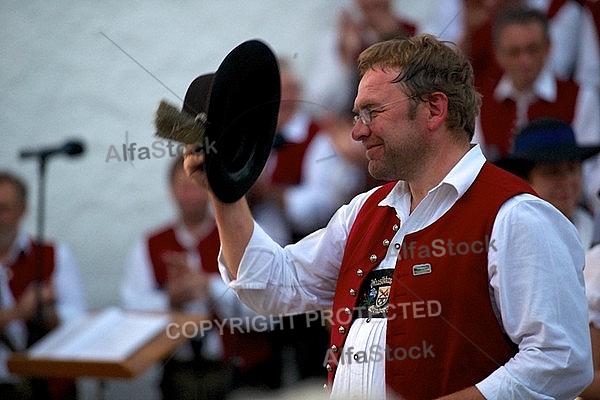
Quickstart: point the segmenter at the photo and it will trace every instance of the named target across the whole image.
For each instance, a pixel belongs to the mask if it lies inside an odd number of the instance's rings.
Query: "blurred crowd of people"
[[[291,60],[279,59],[282,88],[279,119],[270,161],[247,197],[255,219],[274,240],[284,246],[326,225],[337,209],[359,193],[381,184],[367,174],[364,149],[351,139],[353,104],[358,82],[357,55],[369,45],[390,38],[426,32],[457,44],[472,62],[476,85],[483,99],[475,137],[488,159],[520,176],[575,224],[588,254],[586,272],[595,365],[600,370],[600,180],[600,1],[552,0],[446,0],[426,22],[411,21],[391,0],[356,0],[341,12],[335,26],[316,43],[317,57],[305,83],[296,74]],[[22,351],[32,344],[35,330],[47,331],[86,312],[85,297],[77,266],[66,245],[38,243],[21,231],[20,223],[27,209],[27,190],[18,176],[4,171],[0,176],[0,398],[76,398],[72,380],[23,380],[7,371],[6,360],[11,351]],[[175,311],[212,315],[216,319],[256,316],[226,286],[217,271],[219,238],[206,193],[187,177],[178,158],[168,173],[169,187],[179,215],[169,225],[143,235],[132,248],[124,265],[121,305],[128,310]],[[322,362],[329,342],[328,327],[320,323],[309,325],[305,316],[299,316],[295,324],[285,329],[223,336],[214,331],[193,339],[164,364],[160,386],[164,399],[224,399],[236,389],[279,389],[309,378],[325,384],[327,374]],[[600,398],[600,373],[584,398]],[[36,258],[40,253],[43,260],[41,271]]]

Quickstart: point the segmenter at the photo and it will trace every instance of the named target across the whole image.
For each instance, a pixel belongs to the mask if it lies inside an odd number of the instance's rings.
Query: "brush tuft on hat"
[[[156,129],[156,135],[163,138],[187,144],[203,143],[207,124],[206,114],[200,113],[195,119],[186,112],[181,111],[176,107],[163,100],[160,103],[156,111],[154,124]]]

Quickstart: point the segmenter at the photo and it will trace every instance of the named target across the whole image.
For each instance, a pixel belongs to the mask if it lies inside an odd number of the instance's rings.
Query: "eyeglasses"
[[[381,109],[401,102],[410,99],[414,98],[414,96],[410,96],[403,98],[390,102],[386,103],[374,108],[369,109],[369,108],[364,109],[355,114],[353,118],[353,125],[357,124],[359,120],[366,126],[371,124],[374,116],[373,113],[380,113],[386,111]]]

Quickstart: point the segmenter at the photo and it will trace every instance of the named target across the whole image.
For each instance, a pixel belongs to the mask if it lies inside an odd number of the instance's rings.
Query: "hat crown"
[[[186,112],[194,118],[201,113],[207,114],[213,81],[214,79],[215,73],[207,73],[209,74],[200,75],[191,82],[185,96],[182,111]]]
[[[547,150],[556,149],[557,151],[568,147],[576,147],[575,135],[570,125],[560,120],[548,118],[544,118],[530,123],[515,137],[513,153],[513,156],[518,157],[522,155],[528,155],[541,150]]]
[[[600,152],[600,146],[581,146],[577,144],[574,132],[569,124],[561,120],[550,118],[541,118],[531,122],[515,137],[514,141],[513,150],[508,158],[536,162],[546,162],[552,163],[566,161],[582,161]]]

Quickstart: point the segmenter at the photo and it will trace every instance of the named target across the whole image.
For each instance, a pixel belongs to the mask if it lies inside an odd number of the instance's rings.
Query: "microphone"
[[[82,142],[77,140],[71,140],[58,147],[49,147],[33,150],[24,150],[20,152],[20,157],[23,158],[36,157],[45,158],[52,155],[59,154],[64,154],[70,156],[78,155],[84,153],[84,146]]]

